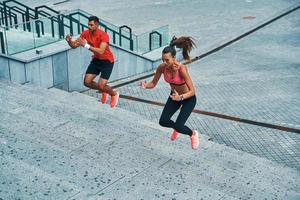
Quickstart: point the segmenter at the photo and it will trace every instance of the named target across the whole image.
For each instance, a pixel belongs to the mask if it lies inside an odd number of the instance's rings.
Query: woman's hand
[[[176,90],[174,90],[172,94],[171,93],[170,98],[174,101],[181,101],[182,100],[181,95],[180,96]]]
[[[140,84],[139,84],[142,89],[146,89],[146,86],[147,82],[145,81],[140,81]]]

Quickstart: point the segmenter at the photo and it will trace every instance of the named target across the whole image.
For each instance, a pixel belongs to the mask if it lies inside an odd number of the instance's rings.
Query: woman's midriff
[[[176,90],[177,91],[179,95],[189,92],[189,89],[186,84],[180,85],[178,85],[170,84],[172,91]]]

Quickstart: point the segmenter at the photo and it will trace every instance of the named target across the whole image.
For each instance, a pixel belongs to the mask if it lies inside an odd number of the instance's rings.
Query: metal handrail
[[[25,23],[25,10],[22,9],[16,6],[11,7],[9,8],[11,9],[20,14],[21,14],[22,18],[22,22]],[[23,26],[23,30],[26,31],[26,28],[24,23]],[[32,20],[34,16],[32,14]]]
[[[45,5],[43,5],[35,7],[34,11],[35,9],[35,18],[38,19],[39,10],[42,8],[46,8],[48,10],[56,14],[57,14],[61,13]],[[51,16],[49,13],[48,14]]]
[[[59,14],[59,12],[47,6],[43,5],[41,6],[34,7],[36,8],[34,9],[35,15],[35,19],[39,19],[39,14],[44,14],[48,16],[49,17],[52,15],[44,11],[41,11],[38,9],[45,8],[55,13],[55,14]],[[38,20],[40,21],[35,21],[36,32],[38,37],[41,37],[40,25],[39,25],[42,21]],[[43,23],[41,27],[42,31],[43,36],[44,34],[44,28]],[[50,18],[51,20],[51,21],[55,18]],[[53,29],[54,27],[52,26],[51,28]],[[52,34],[53,36],[54,38],[54,34]],[[52,24],[54,23],[50,23]]]
[[[52,33],[52,37],[57,38],[57,27],[58,29],[58,35],[60,39],[64,38],[66,29],[67,28],[73,36],[74,31],[74,27],[78,29],[78,34],[88,27],[85,22],[85,19],[89,19],[90,15],[79,9],[76,12],[72,11],[74,13],[61,13],[45,5],[38,6],[33,9],[17,1],[13,0],[7,0],[3,2],[3,8],[2,10],[6,9],[6,14],[9,18],[9,12],[17,14],[16,17],[22,16],[22,23],[20,24],[16,23],[15,26],[23,26],[24,31],[31,31],[34,25],[37,37],[40,37],[45,34],[44,19],[40,19],[41,16],[49,19],[45,19],[50,21],[50,30]],[[133,37],[136,36],[132,33],[132,29],[128,26],[124,25],[119,27],[112,25],[104,21],[100,20],[100,25],[105,31],[110,33],[112,37],[112,43],[120,46],[124,46],[124,39],[129,41],[129,48],[132,52],[134,49],[134,42]],[[161,47],[162,41],[162,35],[156,31],[150,32],[150,42],[149,46],[151,51],[153,47],[152,40],[153,34],[159,34],[159,44]],[[7,5],[9,2],[17,4],[16,6],[9,6]],[[4,30],[8,30],[10,26],[6,26]],[[84,18],[79,20],[78,16]],[[5,19],[7,22],[4,23],[8,24],[8,19]],[[56,15],[51,15],[52,12]],[[4,16],[5,13],[2,12]],[[2,5],[0,2],[0,6]],[[4,37],[5,42],[5,34]],[[126,45],[128,44],[126,41]]]
[[[108,29],[110,31],[113,33],[113,44],[116,44],[115,35],[119,35],[119,38],[123,38],[122,37],[128,40],[129,40],[130,44],[130,50],[133,50],[133,46],[132,33],[131,28],[125,25],[120,27],[118,32],[110,28],[106,25],[100,21],[100,26],[102,26],[105,30],[106,33]],[[130,34],[130,37],[125,36],[127,35],[122,35],[121,31],[119,30],[125,27],[129,30]],[[79,15],[87,19],[90,17],[78,11],[76,12],[68,15],[72,17],[75,15]],[[84,27],[88,28],[87,27],[86,25],[81,24],[82,28],[82,30],[81,31],[79,30],[78,32],[84,31],[83,30],[83,26]],[[119,45],[122,46],[122,41],[121,43],[119,39]]]
[[[161,48],[162,44],[162,34],[157,31],[151,31],[153,32],[149,33],[149,49],[151,52],[152,48],[152,35],[156,34],[157,35],[159,36],[159,45]]]
[[[18,9],[20,14],[22,14],[22,18],[23,22],[28,22],[32,19],[38,19],[34,17],[39,14],[40,14],[45,17],[50,16],[49,13],[43,12],[38,12],[38,14],[37,15],[35,9],[33,9],[15,0],[7,0],[3,2],[4,11],[5,17],[6,15],[5,23],[4,23],[6,27],[8,26],[8,22],[7,18],[6,13],[5,13],[7,9],[9,10],[13,9],[7,5],[8,3],[12,2],[20,6],[24,7],[24,9],[22,9],[19,7],[14,6],[13,10],[17,11],[16,10],[16,8]],[[31,28],[30,23],[26,23],[26,28],[23,29],[26,30],[31,31]],[[30,13],[30,11],[34,13],[35,14]],[[10,23],[11,25],[13,24],[11,23]],[[23,13],[20,13],[21,12]]]
[[[14,21],[15,25],[16,24],[18,23],[17,18],[17,14],[16,14],[10,11],[13,9],[9,9],[8,11],[9,12],[5,14],[4,12],[4,8],[0,7],[1,16],[0,25],[2,20],[2,24],[4,24],[5,17],[6,18],[9,16],[11,26],[13,24],[12,21],[11,17],[13,17]]]
[[[133,50],[133,45],[132,34],[132,30],[129,26],[125,25],[121,26],[119,28],[119,45],[122,46],[122,37],[126,38],[127,39],[129,38],[127,37],[126,37],[123,35],[122,34],[122,29],[126,28],[129,32],[129,37],[130,46],[130,50]]]
[[[7,1],[3,1],[4,11],[5,15],[8,8],[7,3],[12,2],[19,5],[24,7],[26,9],[25,14],[25,21],[28,22],[30,21],[30,17],[29,12],[32,11],[34,12],[35,11],[31,8],[27,6],[26,5],[14,0],[5,0]],[[30,23],[25,24],[27,25],[27,30],[31,31],[31,28]],[[5,21],[5,26],[8,26],[8,21],[6,16]]]

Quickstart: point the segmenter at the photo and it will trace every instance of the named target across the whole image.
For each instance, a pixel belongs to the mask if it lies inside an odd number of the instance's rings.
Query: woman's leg
[[[173,128],[174,124],[174,123],[171,119],[171,118],[175,112],[179,109],[181,104],[178,102],[174,101],[169,97],[165,105],[160,118],[159,123],[162,126],[166,127]]]
[[[185,126],[185,124],[190,115],[196,104],[196,96],[194,96],[187,99],[182,102],[182,107],[180,112],[177,118],[175,124],[174,122],[173,128],[180,133],[185,134],[190,136],[194,133],[193,132],[189,127]]]

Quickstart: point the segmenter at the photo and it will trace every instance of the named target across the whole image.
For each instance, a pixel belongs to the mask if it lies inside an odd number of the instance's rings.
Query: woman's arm
[[[140,86],[145,89],[150,89],[154,88],[157,84],[160,78],[163,71],[162,68],[163,70],[164,65],[162,64],[160,64],[157,69],[153,78],[150,82],[146,83],[147,82],[143,81],[140,82]]]
[[[184,65],[183,64],[180,68],[180,74],[184,79],[188,88],[189,88],[189,91],[186,93],[182,94],[183,99],[186,99],[195,95],[195,89],[193,85],[193,83],[191,79],[186,66]]]

